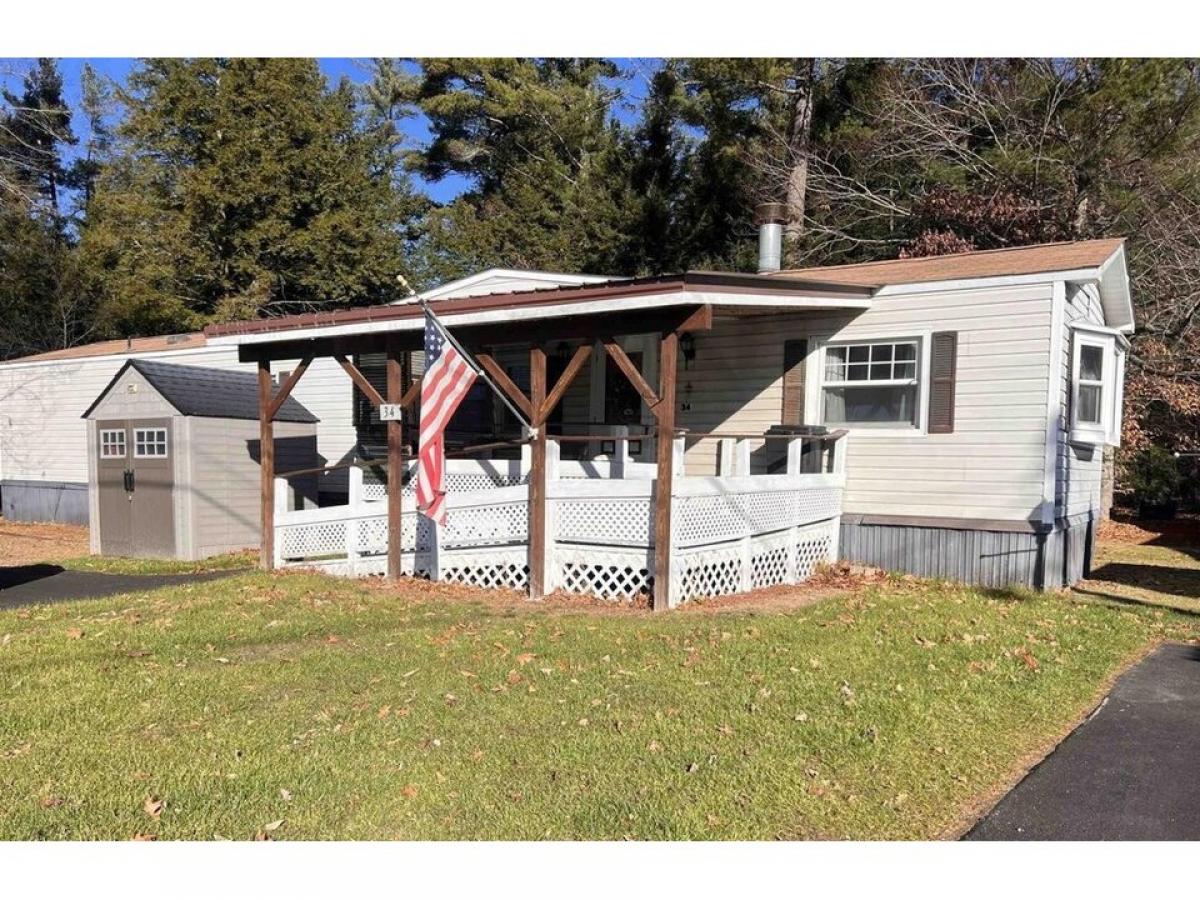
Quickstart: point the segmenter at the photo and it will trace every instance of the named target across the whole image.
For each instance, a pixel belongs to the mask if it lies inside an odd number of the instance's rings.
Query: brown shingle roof
[[[204,347],[206,343],[206,336],[200,332],[191,333],[106,341],[98,342],[13,359],[6,362],[31,362],[74,359],[121,354],[192,349]]]
[[[779,272],[780,276],[850,284],[866,283],[883,285],[1031,274],[1098,267],[1108,260],[1123,244],[1124,238],[1114,238],[1048,244],[937,256],[787,270]]]

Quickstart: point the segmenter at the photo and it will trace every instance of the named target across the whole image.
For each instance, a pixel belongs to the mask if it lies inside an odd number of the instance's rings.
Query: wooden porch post
[[[532,423],[536,430],[536,436],[531,443],[531,468],[530,472],[528,540],[529,550],[529,595],[531,599],[541,599],[545,596],[546,572],[545,550],[546,546],[547,444],[545,418],[541,413],[547,397],[547,358],[543,347],[535,346],[530,348],[530,405],[534,413]]]
[[[401,576],[402,486],[404,467],[402,440],[402,422],[394,420],[387,423],[387,449],[388,453],[387,482],[388,564],[388,577],[393,580]],[[396,349],[395,342],[391,342],[387,356],[387,400],[389,404],[401,404],[404,393],[401,353]]]
[[[672,504],[678,340],[677,332],[671,331],[664,334],[660,343],[658,403],[655,408],[657,420],[657,458],[655,518],[654,525],[654,588],[652,602],[653,610],[658,611],[670,608],[672,597],[672,537],[671,526]]]
[[[258,362],[258,388],[260,431],[261,528],[260,568],[269,571],[274,568],[274,523],[275,501],[272,385],[270,363],[267,359]]]

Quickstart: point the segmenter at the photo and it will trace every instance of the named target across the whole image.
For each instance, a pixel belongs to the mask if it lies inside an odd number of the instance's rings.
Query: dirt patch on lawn
[[[535,603],[529,601],[523,591],[503,589],[486,589],[442,582],[431,582],[421,578],[405,577],[396,583],[379,577],[364,582],[369,590],[418,602],[467,602],[480,603],[502,612],[526,612],[534,610],[627,616],[649,615],[651,611],[649,595],[642,595],[630,601],[615,601],[558,591]],[[691,600],[671,612],[675,614],[708,614],[724,612],[760,611],[769,612],[801,608],[831,597],[842,596],[871,584],[886,580],[887,576],[882,570],[840,564],[821,568],[803,583],[796,585],[778,585],[731,596]]]
[[[79,525],[10,522],[0,518],[0,566],[13,566],[44,562],[53,562],[87,555],[89,551],[88,527]]]

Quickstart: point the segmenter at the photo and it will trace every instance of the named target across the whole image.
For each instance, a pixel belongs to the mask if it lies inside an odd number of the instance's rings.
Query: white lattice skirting
[[[798,582],[810,576],[818,563],[836,557],[842,487],[840,478],[825,475],[773,476],[678,478],[673,498],[671,595],[673,603]],[[655,577],[653,548],[654,482],[647,479],[576,478],[548,482],[546,588],[616,600],[629,600],[652,592]],[[454,471],[461,484],[448,494],[448,524],[438,529],[416,514],[407,488],[401,526],[402,570],[406,573],[486,588],[528,588],[528,473],[514,464]],[[352,503],[342,507],[276,511],[276,566],[307,567],[347,576],[380,575],[386,573],[387,521],[383,492],[355,478],[351,487]]]

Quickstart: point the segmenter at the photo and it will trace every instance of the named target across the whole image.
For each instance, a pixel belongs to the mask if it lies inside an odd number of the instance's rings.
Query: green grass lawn
[[[254,568],[258,563],[258,551],[239,551],[192,561],[186,560],[118,557],[86,555],[57,560],[58,564],[68,569],[130,575],[185,574]]]
[[[1077,592],[1085,596],[1157,606],[1200,614],[1200,548],[1167,547],[1155,545],[1117,544],[1098,545],[1091,577],[1079,586]]]
[[[438,586],[414,584],[389,592],[317,576],[251,574],[149,594],[0,612],[0,838],[322,838],[932,838],[951,833],[1091,707],[1114,674],[1156,640],[1191,638],[1200,619],[1093,597],[1007,595],[898,579],[791,611],[685,610],[663,615],[471,603]]]

